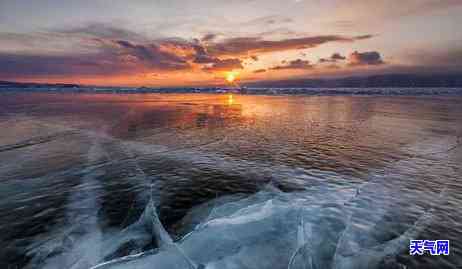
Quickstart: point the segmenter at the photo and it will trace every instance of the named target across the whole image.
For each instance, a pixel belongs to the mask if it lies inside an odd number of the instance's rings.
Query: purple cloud
[[[296,60],[290,61],[286,64],[284,65],[276,66],[269,69],[273,70],[277,70],[292,69],[311,69],[315,67],[307,60],[297,59]]]
[[[375,51],[363,52],[361,53],[357,51],[351,53],[348,58],[349,62],[349,65],[353,66],[366,65],[379,65],[384,64],[384,62],[381,57],[380,53]]]

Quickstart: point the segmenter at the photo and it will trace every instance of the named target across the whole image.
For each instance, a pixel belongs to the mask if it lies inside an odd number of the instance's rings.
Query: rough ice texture
[[[187,226],[191,229],[183,238],[174,242],[162,226],[155,209],[155,201],[150,200],[139,220],[121,232],[102,239],[101,234],[90,218],[85,223],[80,223],[86,231],[80,236],[75,237],[70,247],[45,262],[43,268],[153,268],[244,268],[377,268],[402,251],[409,239],[414,237],[431,222],[431,209],[409,208],[418,212],[414,223],[392,238],[389,237],[387,230],[379,227],[387,216],[394,214],[398,203],[405,202],[405,194],[397,192],[400,188],[399,179],[390,178],[385,185],[378,175],[373,175],[370,181],[359,186],[349,184],[338,188],[319,187],[295,193],[284,193],[269,185],[255,194],[246,197],[232,196],[218,198],[194,209],[185,219],[196,224]],[[131,254],[119,257],[115,254],[118,250],[128,246]],[[158,249],[144,250],[152,241],[156,241]],[[380,200],[380,197],[389,197],[388,201]],[[398,265],[393,259],[392,264]]]
[[[193,209],[182,220],[183,236],[177,240],[173,240],[161,223],[157,211],[158,183],[154,177],[148,188],[145,210],[135,222],[120,231],[101,231],[97,219],[97,212],[100,206],[96,193],[100,171],[97,165],[88,166],[88,171],[84,171],[83,183],[94,187],[85,192],[74,192],[68,200],[69,212],[79,212],[66,216],[69,225],[53,232],[51,237],[37,238],[37,244],[30,247],[29,254],[32,258],[30,268],[221,268],[355,268],[403,268],[394,257],[405,251],[409,240],[417,237],[432,221],[432,208],[426,208],[415,203],[414,189],[410,186],[414,182],[404,177],[412,177],[424,168],[411,158],[390,164],[385,173],[379,171],[371,172],[365,184],[347,181],[343,184],[329,184],[328,180],[323,180],[296,192],[286,193],[269,184],[253,195],[236,195],[219,197]],[[92,134],[93,140],[87,155],[88,163],[93,165],[105,156],[101,141],[108,138]],[[441,154],[440,148],[446,148],[447,141],[434,142],[429,149],[417,146],[409,148],[423,154]],[[296,178],[301,172],[281,165],[273,177]],[[170,153],[159,151],[165,159],[174,156],[189,161],[198,160],[194,152]],[[230,169],[230,158],[226,162],[217,156],[211,155],[197,162],[214,162],[223,170]],[[411,220],[398,227],[391,226],[390,219],[413,215]],[[126,143],[119,147],[129,147],[133,151],[154,150],[145,145]],[[148,181],[143,171],[134,160],[134,172],[139,180]],[[437,204],[446,190],[442,187],[439,191],[427,197]],[[342,177],[331,172],[325,172],[324,177]],[[317,178],[307,178],[314,182]]]

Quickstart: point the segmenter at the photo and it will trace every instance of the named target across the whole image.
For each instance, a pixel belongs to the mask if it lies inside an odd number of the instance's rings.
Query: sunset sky
[[[398,72],[459,71],[462,66],[462,0],[219,0],[135,0],[131,1],[119,0],[0,0],[0,80],[78,83],[95,85],[148,86],[216,85],[225,83],[230,71],[240,81],[250,81],[355,75]]]

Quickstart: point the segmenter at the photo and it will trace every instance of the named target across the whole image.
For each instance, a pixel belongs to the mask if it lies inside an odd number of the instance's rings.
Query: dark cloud
[[[262,53],[291,50],[313,48],[326,43],[333,42],[354,42],[354,41],[372,37],[373,36],[368,36],[350,37],[334,35],[326,35],[324,36],[318,36],[298,38],[278,40],[275,41],[271,40],[265,40],[258,37],[243,37],[227,39],[221,42],[215,43],[208,46],[208,51],[214,55],[245,55],[257,53]]]
[[[328,58],[321,58],[319,59],[319,63],[336,63],[337,61],[341,61],[346,59],[346,57],[341,55],[338,53],[334,53]]]
[[[242,60],[241,60],[237,58],[228,58],[230,59],[225,59],[221,60],[216,58],[216,62],[210,65],[203,68],[204,71],[212,72],[213,71],[229,71],[235,69],[243,69]]]
[[[198,44],[192,46],[193,50],[194,50],[195,54],[193,62],[199,64],[205,64],[214,63],[218,61],[219,60],[215,57],[209,55],[206,50],[202,45]]]
[[[357,36],[356,35],[355,40],[357,40],[369,39],[375,36],[373,35],[371,35],[367,34],[369,35],[363,35]]]
[[[201,64],[205,64],[214,63],[218,61],[220,59],[206,55],[196,55],[195,59],[193,61],[194,63]]]
[[[353,66],[366,65],[379,65],[384,64],[384,62],[381,57],[380,53],[376,52],[377,51],[363,52],[361,53],[357,51],[351,53],[348,58],[349,64],[349,65]]]
[[[28,77],[60,75],[97,75],[114,74],[122,71],[126,71],[130,70],[129,66],[112,62],[112,58],[106,55],[84,55],[62,56],[25,55],[11,54],[4,54],[0,54],[0,76],[9,78],[12,77]]]
[[[286,64],[284,65],[276,66],[269,69],[273,70],[277,70],[292,69],[310,69],[314,68],[314,64],[313,66],[308,60],[296,59],[297,60],[290,61]]]
[[[15,38],[18,47],[22,44],[28,44],[26,40],[41,40],[44,47],[51,46],[55,47],[59,44],[72,38],[77,50],[58,51],[52,54],[28,53],[30,54],[4,53],[0,54],[0,76],[6,76],[11,77],[17,74],[17,76],[86,75],[125,74],[148,70],[167,71],[187,69],[191,67],[186,56],[164,48],[163,41],[173,46],[179,46],[183,43],[178,39],[170,39],[149,41],[146,37],[131,31],[114,26],[103,24],[95,23],[79,27],[64,29],[57,29],[37,34],[31,34],[29,39],[22,36]],[[81,51],[88,45],[91,44],[91,50]],[[192,47],[192,42],[186,42],[186,47]],[[36,39],[37,35],[43,39]],[[47,39],[54,43],[46,42]],[[0,39],[4,38],[0,34]]]
[[[206,42],[208,42],[214,40],[217,36],[216,34],[210,33],[208,34],[207,34],[201,38],[201,41]]]
[[[267,71],[266,69],[258,69],[254,71],[252,72],[254,73],[263,73]]]
[[[253,61],[258,61],[259,60],[258,56],[254,55],[252,55],[251,58]]]
[[[114,42],[121,47],[121,51],[117,52],[125,55],[132,56],[136,58],[143,63],[149,67],[161,69],[184,69],[190,67],[187,61],[181,57],[175,54],[165,50],[162,50],[160,46],[156,44],[148,44],[146,45],[134,44],[128,41],[122,40],[118,40]]]
[[[111,42],[107,42],[98,52],[83,54],[45,55],[15,54],[13,53],[0,53],[0,77],[27,77],[50,76],[77,75],[99,75],[122,74],[128,74],[152,70],[165,71],[180,70],[190,68],[190,64],[183,58],[171,52],[164,50],[157,44],[137,44],[124,40],[116,40]]]
[[[346,57],[341,55],[338,53],[333,53],[331,57],[329,57],[333,60],[345,60],[346,58]]]

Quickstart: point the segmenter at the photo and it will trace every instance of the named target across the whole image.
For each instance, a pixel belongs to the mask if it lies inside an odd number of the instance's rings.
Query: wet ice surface
[[[196,95],[6,94],[0,98],[0,240],[3,244],[0,253],[0,267],[5,268],[158,268],[457,268],[461,266],[462,210],[461,161],[462,110],[460,97],[337,97]],[[408,257],[409,239],[451,239],[451,255],[444,257]]]

